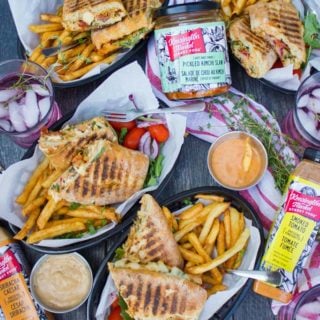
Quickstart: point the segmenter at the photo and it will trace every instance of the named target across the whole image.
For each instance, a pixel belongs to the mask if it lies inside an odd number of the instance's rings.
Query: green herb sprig
[[[258,122],[250,113],[247,108],[248,102],[246,99],[242,98],[235,103],[232,111],[224,115],[227,125],[233,130],[238,130],[247,132],[252,134],[258,138],[261,141],[265,148],[268,156],[268,165],[272,172],[275,182],[275,184],[281,193],[284,193],[286,188],[287,182],[290,174],[293,170],[295,166],[291,158],[287,155],[283,156],[283,152],[286,147],[286,141],[290,140],[291,145],[296,144],[289,138],[282,134],[276,126],[276,124],[270,123],[269,124],[267,116],[262,116],[261,119],[266,123],[270,125],[268,126]]]

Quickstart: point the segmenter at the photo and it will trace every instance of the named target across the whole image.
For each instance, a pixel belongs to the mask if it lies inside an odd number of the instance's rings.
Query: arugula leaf
[[[119,305],[121,309],[121,313],[120,313],[123,319],[126,320],[135,320],[129,316],[126,311],[127,311],[128,308],[126,303],[122,297],[123,296],[119,295]]]
[[[150,160],[150,162],[146,180],[145,179],[144,187],[154,186],[158,182],[158,178],[159,178],[163,169],[163,164],[164,156],[161,154],[159,154],[157,158],[154,160]]]
[[[126,128],[121,128],[121,130],[118,138],[119,144],[123,144],[125,136],[127,135],[128,131],[128,129]]]
[[[87,224],[87,226],[89,234],[91,234],[91,235],[96,233],[97,231],[95,227],[96,226],[94,226],[92,221],[89,221]]]
[[[185,199],[181,202],[185,205],[192,205],[193,203],[190,198],[187,198]]]
[[[125,252],[124,251],[123,247],[118,247],[115,252],[115,257],[114,259],[115,261],[120,260],[123,258]]]
[[[69,207],[70,210],[74,210],[78,209],[81,205],[80,203],[72,202]]]
[[[304,33],[304,40],[306,44],[313,48],[320,48],[320,23],[318,22],[316,14],[309,12],[308,12],[305,18],[304,25],[305,32]]]

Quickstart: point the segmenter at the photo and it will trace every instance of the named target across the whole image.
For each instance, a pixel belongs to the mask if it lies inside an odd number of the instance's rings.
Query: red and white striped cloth
[[[228,115],[235,105],[235,100],[239,99],[243,99],[247,100],[247,106],[248,110],[258,123],[281,130],[277,122],[265,107],[233,88],[232,88],[227,96],[223,95],[212,99],[208,99],[209,105],[206,111],[190,114],[186,114],[187,118],[187,132],[199,138],[212,143],[219,136],[229,131],[224,115]],[[262,224],[267,232],[270,228],[275,214],[281,202],[282,196],[275,186],[274,179],[269,169],[259,184],[251,188],[240,193],[253,207],[258,215]],[[148,45],[146,64],[146,73],[151,83],[156,96],[170,106],[181,105],[181,101],[176,102],[168,100],[162,92],[158,61],[155,48],[154,38],[150,38]],[[320,282],[320,271],[312,270],[305,270],[300,280],[309,279],[306,281],[300,281],[297,289],[297,293],[311,287]],[[320,245],[317,241],[314,245],[312,253],[306,268],[320,268]],[[287,145],[282,152],[283,158],[289,159],[292,163],[296,163],[296,158],[292,150]],[[276,314],[281,306],[278,302],[273,302],[273,312]],[[232,100],[228,98],[231,94]]]

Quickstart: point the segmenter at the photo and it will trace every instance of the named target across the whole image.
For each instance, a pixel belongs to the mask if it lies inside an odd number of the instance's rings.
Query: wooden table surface
[[[180,156],[174,168],[171,179],[159,198],[160,201],[176,193],[196,187],[214,185],[214,182],[209,174],[206,163],[206,158],[209,144],[191,136],[188,135],[182,148]],[[233,86],[244,93],[249,93],[254,95],[257,101],[261,103],[274,113],[280,123],[286,114],[294,105],[294,97],[289,95],[285,95],[267,87],[256,80],[249,78],[241,68],[237,64],[232,64],[232,74]],[[7,0],[0,0],[0,62],[18,57],[17,52],[17,35],[16,31]],[[234,314],[233,319],[238,320],[273,319],[269,300],[257,295],[250,291],[247,296]],[[78,104],[92,92],[104,79],[77,88],[63,89],[56,89],[56,99],[62,110],[63,114],[76,108]],[[18,161],[23,155],[25,150],[12,143],[6,136],[0,135],[0,164],[6,167]],[[92,248],[80,251],[80,254],[87,258],[94,272],[96,271],[109,248],[113,240],[108,240]],[[81,320],[86,319],[86,306],[84,305],[76,311],[61,315],[57,315],[55,319],[74,320]],[[26,253],[30,263],[34,264],[41,255],[29,249]],[[140,57],[144,55],[143,51],[139,53]]]

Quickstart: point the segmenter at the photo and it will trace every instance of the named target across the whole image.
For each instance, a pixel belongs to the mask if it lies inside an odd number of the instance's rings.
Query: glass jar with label
[[[220,14],[220,5],[212,1],[192,3],[167,7],[159,10],[156,22],[155,34],[156,48],[159,63],[162,87],[163,91],[168,98],[174,100],[200,98],[218,95],[228,91],[231,84],[231,78],[225,24]]]

